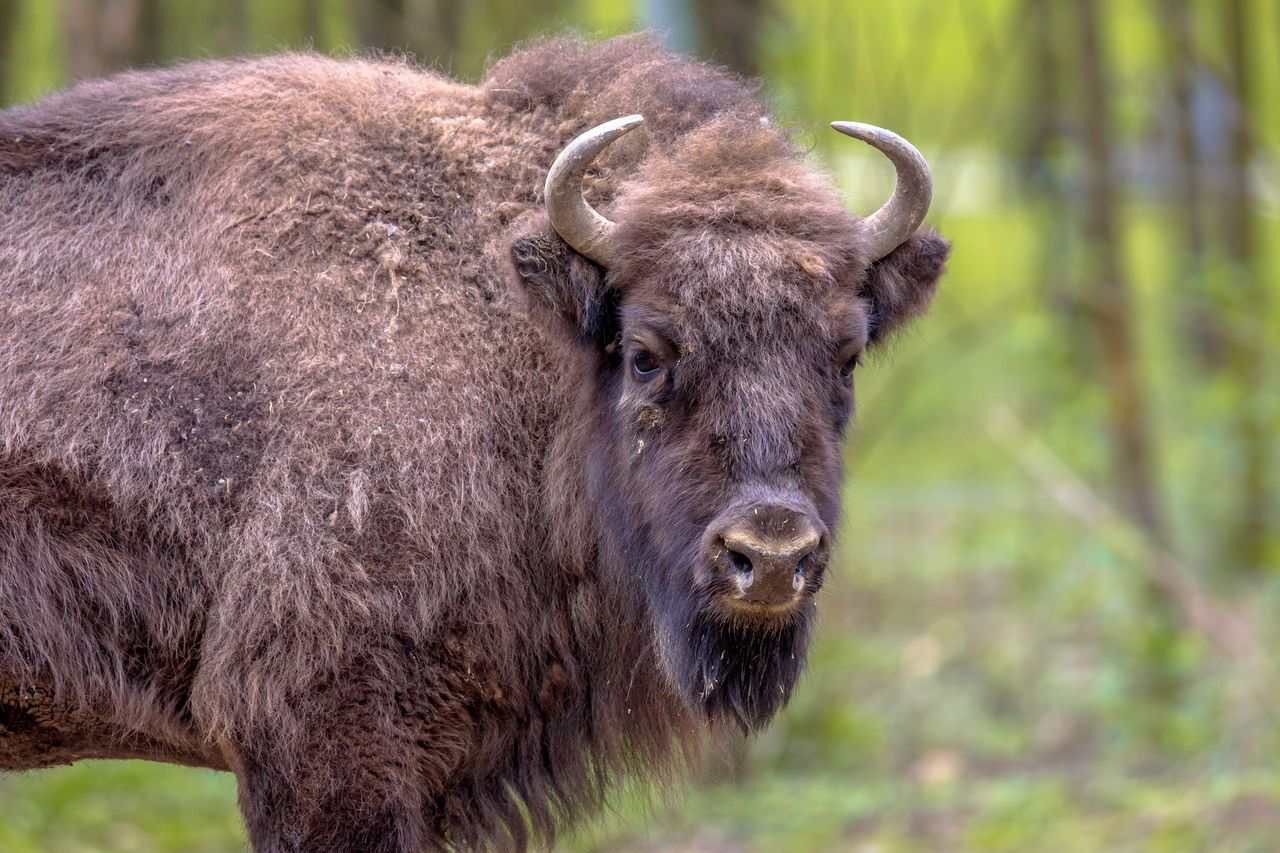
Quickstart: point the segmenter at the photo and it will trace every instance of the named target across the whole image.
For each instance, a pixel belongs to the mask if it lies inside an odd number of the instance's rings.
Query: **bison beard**
[[[812,625],[811,605],[805,605],[806,611],[778,624],[759,625],[728,620],[711,612],[705,607],[692,607],[672,665],[684,675],[682,687],[691,695],[699,697],[702,708],[709,720],[727,719],[736,724],[744,734],[762,729],[787,702],[804,667]]]
[[[842,434],[853,413],[853,365],[931,301],[948,243],[919,224],[930,187],[918,153],[893,135],[853,124],[837,128],[889,152],[901,175],[892,201],[863,220],[847,213],[834,186],[772,120],[754,85],[664,50],[644,36],[592,44],[570,39],[537,43],[495,64],[479,86],[462,85],[404,62],[333,60],[307,54],[192,64],[87,83],[0,115],[0,771],[100,758],[146,758],[234,772],[252,844],[260,851],[471,849],[549,844],[561,826],[596,809],[620,776],[669,781],[695,756],[707,730],[759,730],[787,701],[801,672],[840,498]],[[551,167],[587,137],[589,176]],[[572,179],[544,192],[549,172]]]
[[[713,590],[686,581],[697,574],[689,566],[689,559],[655,554],[644,546],[648,538],[633,532],[629,547],[619,549],[619,553],[648,554],[647,563],[667,570],[629,569],[624,574],[642,577],[647,601],[635,603],[637,607],[647,608],[655,625],[655,640],[665,673],[672,680],[675,691],[692,710],[713,725],[728,721],[746,734],[763,729],[789,700],[805,665],[815,617],[814,599],[807,599],[783,618],[765,621],[729,614],[715,599]]]

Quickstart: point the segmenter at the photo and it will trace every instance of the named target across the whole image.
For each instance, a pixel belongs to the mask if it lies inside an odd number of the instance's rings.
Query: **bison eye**
[[[656,377],[660,371],[660,366],[651,353],[644,349],[638,349],[632,357],[632,368],[636,377],[642,381],[647,381]]]
[[[850,380],[855,369],[861,362],[861,353],[855,353],[846,360],[842,366],[840,372],[841,378],[847,381]]]

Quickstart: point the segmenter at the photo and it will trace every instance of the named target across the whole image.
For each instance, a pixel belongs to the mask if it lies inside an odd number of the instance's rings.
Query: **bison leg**
[[[363,661],[347,669],[345,675],[291,698],[292,711],[274,717],[267,731],[236,739],[243,744],[231,757],[240,782],[240,803],[255,850],[270,853],[289,851],[417,851],[442,846],[437,805],[468,749],[469,739],[458,730],[459,708],[447,702],[454,695],[429,672],[407,671],[399,655],[384,657],[378,667]]]
[[[246,757],[240,770],[240,803],[254,851],[261,853],[292,853],[296,851],[369,851],[373,853],[398,853],[424,850],[421,812],[392,788],[397,787],[391,780],[367,768],[333,766],[326,771],[286,769],[267,756]]]
[[[425,847],[421,812],[414,785],[401,768],[379,760],[388,744],[379,744],[370,731],[325,730],[297,756],[283,756],[265,739],[261,748],[247,749],[238,753],[239,802],[253,847],[258,853],[281,853],[308,850],[368,850],[372,853],[418,852]]]

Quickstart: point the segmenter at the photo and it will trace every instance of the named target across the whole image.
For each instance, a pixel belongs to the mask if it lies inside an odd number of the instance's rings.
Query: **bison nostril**
[[[750,576],[753,572],[753,564],[749,557],[737,551],[732,548],[726,547],[730,564],[735,571],[742,575]]]
[[[795,592],[800,592],[804,587],[806,580],[806,572],[812,553],[800,557],[792,577],[792,587]]]

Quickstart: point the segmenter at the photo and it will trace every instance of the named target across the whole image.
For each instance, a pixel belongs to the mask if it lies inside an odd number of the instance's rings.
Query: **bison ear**
[[[931,229],[922,228],[882,259],[873,263],[866,272],[860,293],[869,303],[869,341],[871,345],[879,344],[905,322],[923,313],[931,302],[950,250],[950,243]]]
[[[548,311],[565,323],[575,339],[586,346],[603,348],[612,342],[618,331],[616,292],[607,286],[603,269],[571,249],[547,224],[516,238],[511,245],[511,257],[516,275],[526,289],[535,307]]]

